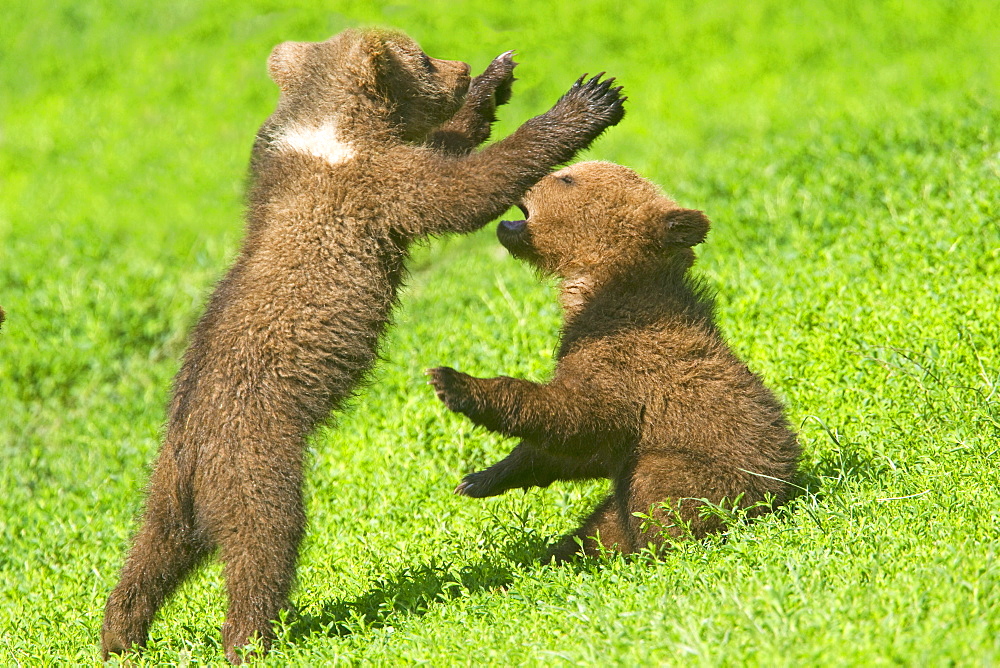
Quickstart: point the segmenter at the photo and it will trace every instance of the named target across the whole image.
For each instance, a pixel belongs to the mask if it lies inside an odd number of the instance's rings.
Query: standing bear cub
[[[105,609],[102,638],[104,656],[143,646],[156,611],[192,570],[217,548],[223,564],[229,605],[222,633],[227,658],[241,662],[240,648],[256,637],[266,649],[273,636],[272,625],[288,602],[305,522],[302,494],[305,437],[345,401],[374,362],[402,281],[409,244],[428,235],[473,232],[515,204],[534,183],[622,118],[624,99],[608,79],[579,80],[548,112],[525,122],[514,134],[480,151],[472,150],[489,136],[496,106],[509,99],[514,64],[507,52],[470,83],[468,64],[429,58],[414,41],[399,32],[349,30],[320,43],[288,42],[275,47],[267,66],[281,93],[276,110],[258,131],[251,158],[246,235],[236,261],[216,288],[193,334],[174,384],[163,443],[151,478],[142,522]]]
[[[561,301],[565,314],[555,376],[546,385],[507,377],[478,379],[444,366],[430,371],[431,381],[444,405],[492,431],[522,440],[504,460],[465,477],[455,492],[472,497],[492,497],[513,488],[544,487],[556,480],[611,478],[614,490],[579,527],[554,547],[550,555],[561,561],[579,552],[598,554],[601,546],[627,553],[689,535],[699,537],[724,528],[718,514],[705,513],[704,502],[747,508],[753,516],[787,500],[801,450],[776,398],[728,347],[714,321],[712,297],[688,272],[695,260],[691,247],[704,241],[711,223],[700,211],[685,209],[661,195],[655,186],[623,166],[587,161],[548,175],[531,189],[520,206],[526,220],[500,223],[497,237],[513,255],[561,279]]]

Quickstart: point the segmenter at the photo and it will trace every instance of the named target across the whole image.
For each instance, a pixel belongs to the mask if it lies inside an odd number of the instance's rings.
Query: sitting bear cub
[[[695,259],[691,247],[703,241],[711,223],[701,212],[682,208],[660,194],[655,186],[625,167],[603,162],[584,162],[548,175],[527,193],[520,207],[527,220],[502,222],[497,230],[501,243],[515,256],[560,279],[565,320],[554,378],[546,385],[502,376],[482,380],[443,366],[428,372],[437,394],[449,409],[463,414],[482,427],[522,441],[504,460],[465,477],[455,492],[472,497],[495,496],[513,488],[544,487],[556,480],[612,478],[614,490],[580,526],[553,548],[551,555],[561,562],[579,552],[598,554],[601,546],[630,553],[672,538],[704,535],[725,528],[718,514],[704,513],[704,502],[746,508],[754,516],[788,500],[800,450],[777,399],[728,347],[714,321],[713,300],[688,271]]]

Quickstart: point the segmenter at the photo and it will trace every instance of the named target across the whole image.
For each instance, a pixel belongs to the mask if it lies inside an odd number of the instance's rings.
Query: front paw
[[[594,120],[602,131],[606,127],[616,125],[623,117],[625,112],[623,104],[628,98],[621,95],[622,86],[612,87],[616,78],[600,79],[604,74],[603,72],[586,81],[586,74],[578,79],[571,88],[557,103],[553,110],[574,115],[582,112]]]
[[[478,471],[466,475],[454,491],[455,494],[474,498],[484,498],[494,496],[501,494],[509,489],[509,487],[502,485],[490,469]]]
[[[467,383],[473,377],[448,367],[439,367],[425,371],[430,378],[428,382],[433,386],[438,397],[451,412],[464,413],[469,409],[470,405],[467,388]]]
[[[512,58],[514,51],[508,51],[495,58],[483,73],[473,79],[470,86],[469,96],[482,108],[493,110],[497,107],[508,103],[511,97],[513,83],[516,79],[513,75],[513,70],[517,64]]]

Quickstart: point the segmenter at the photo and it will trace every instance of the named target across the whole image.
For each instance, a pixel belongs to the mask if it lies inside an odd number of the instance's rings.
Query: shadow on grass
[[[393,616],[423,616],[434,605],[482,591],[506,587],[512,583],[514,571],[544,557],[551,546],[550,541],[530,531],[512,531],[506,540],[483,548],[485,558],[480,562],[460,567],[431,558],[428,562],[409,566],[377,579],[365,593],[355,598],[327,601],[317,613],[292,612],[287,634],[288,640],[295,641],[314,635],[341,637],[390,626]],[[804,510],[816,523],[821,522],[810,509],[808,499],[814,504],[827,495],[836,493],[841,484],[849,480],[870,476],[877,463],[859,453],[841,449],[812,466],[801,470],[787,507],[776,509],[778,516],[788,520],[788,513]],[[604,558],[582,557],[558,565],[575,572],[589,571],[604,565]],[[644,560],[657,558],[655,552],[643,552],[623,558]],[[730,521],[750,522],[754,519],[730,517]]]
[[[287,638],[294,641],[316,634],[333,637],[349,635],[390,625],[390,618],[399,615],[423,616],[432,605],[481,591],[502,588],[512,583],[514,568],[528,564],[544,555],[548,547],[548,541],[534,535],[502,546],[487,559],[478,563],[456,568],[449,564],[427,563],[406,567],[396,573],[376,580],[368,591],[357,598],[327,602],[318,613],[295,613],[291,622]]]

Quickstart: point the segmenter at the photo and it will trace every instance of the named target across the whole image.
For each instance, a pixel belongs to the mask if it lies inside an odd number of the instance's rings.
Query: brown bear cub
[[[624,98],[609,80],[580,78],[549,112],[526,121],[514,134],[479,151],[472,150],[489,136],[495,108],[509,99],[514,63],[507,52],[470,82],[468,64],[429,58],[415,42],[399,32],[349,30],[320,43],[289,42],[276,46],[267,64],[281,92],[276,110],[259,130],[252,152],[245,241],[234,264],[216,288],[193,334],[173,387],[164,441],[150,481],[143,520],[105,610],[102,638],[104,656],[143,646],[156,611],[196,565],[217,549],[223,564],[229,604],[222,635],[227,658],[240,662],[240,648],[256,637],[266,649],[273,636],[272,624],[288,601],[305,521],[302,496],[305,438],[342,404],[376,360],[379,341],[390,320],[411,242],[432,235],[473,232],[515,204],[534,183],[622,118]]]
[[[513,488],[544,487],[556,480],[611,478],[614,489],[577,531],[563,538],[550,553],[560,562],[579,552],[597,555],[601,546],[628,553],[690,535],[701,537],[724,528],[718,513],[704,513],[704,501],[749,509],[752,516],[788,500],[800,450],[777,399],[728,347],[714,321],[712,299],[688,271],[696,259],[691,247],[703,241],[711,223],[700,211],[684,209],[660,194],[656,187],[627,168],[604,162],[585,162],[550,174],[530,190],[520,206],[527,220],[501,223],[497,233],[502,244],[515,256],[560,279],[565,318],[554,378],[545,385],[507,377],[480,379],[443,366],[429,372],[438,395],[449,409],[492,431],[522,440],[504,460],[464,478],[455,493],[473,497],[495,496]]]

